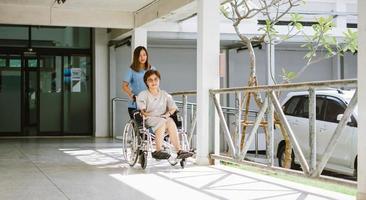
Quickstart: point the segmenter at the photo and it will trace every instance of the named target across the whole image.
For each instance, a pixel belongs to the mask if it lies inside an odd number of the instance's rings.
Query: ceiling
[[[132,12],[136,11],[156,0],[68,0],[63,4],[59,5],[53,0],[0,0],[0,4],[22,5],[29,6],[39,6],[52,7],[50,6],[58,7],[78,9],[80,8],[85,9],[111,10],[115,10]]]

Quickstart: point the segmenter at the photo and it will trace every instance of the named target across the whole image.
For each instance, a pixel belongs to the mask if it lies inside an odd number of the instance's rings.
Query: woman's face
[[[145,64],[147,60],[147,55],[145,51],[145,50],[142,49],[140,52],[139,57],[139,63],[141,64]]]
[[[147,84],[149,89],[155,89],[159,88],[160,81],[159,77],[154,74],[150,76],[147,79]]]

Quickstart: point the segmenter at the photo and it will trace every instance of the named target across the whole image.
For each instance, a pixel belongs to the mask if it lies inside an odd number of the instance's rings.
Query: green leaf
[[[358,33],[356,31],[354,32],[350,29],[348,29],[344,34],[345,37],[344,44],[343,48],[342,48],[344,52],[348,51],[352,51],[350,52],[355,53],[358,49]]]
[[[292,79],[296,77],[296,73],[294,72],[288,72],[287,77],[290,79]]]
[[[291,21],[296,23],[297,22],[302,20],[303,19],[303,15],[302,17],[299,13],[292,13],[291,15],[290,13],[291,19]]]
[[[293,79],[296,78],[297,74],[295,72],[289,71],[288,71],[284,68],[282,68],[282,79],[287,82],[289,82]]]
[[[226,17],[228,17],[229,13],[229,10],[228,12],[227,7],[226,9],[224,5],[222,5],[221,7],[220,5],[220,10],[222,14]]]
[[[300,23],[295,23],[295,26],[298,31],[302,30],[303,29],[303,25]]]

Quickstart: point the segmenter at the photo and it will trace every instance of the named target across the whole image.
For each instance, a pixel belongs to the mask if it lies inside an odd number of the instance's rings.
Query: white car
[[[316,128],[317,160],[319,161],[323,154],[341,118],[355,91],[335,90],[322,90],[316,92]],[[352,176],[357,176],[357,126],[358,110],[356,105],[356,107],[340,138],[339,142],[336,147],[325,168],[326,170]],[[308,117],[309,103],[308,92],[292,92],[288,94],[283,103],[283,110],[297,140],[307,160],[309,161],[310,148],[309,141],[309,122]],[[279,162],[279,166],[283,167],[284,157],[285,143],[278,127],[275,136],[275,149]],[[294,158],[291,167],[294,167],[294,164],[299,162]]]

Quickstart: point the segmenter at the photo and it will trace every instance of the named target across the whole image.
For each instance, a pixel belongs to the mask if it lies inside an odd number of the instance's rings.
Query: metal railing
[[[275,123],[274,119],[276,115],[286,131],[288,135],[296,157],[299,161],[304,174],[313,177],[319,177],[321,173],[324,169],[335,148],[346,125],[357,103],[357,89],[353,96],[336,128],[336,129],[319,162],[317,162],[316,149],[316,90],[322,89],[352,87],[357,87],[357,79],[350,80],[325,81],[287,84],[282,84],[270,86],[244,87],[217,89],[210,90],[211,97],[215,105],[216,110],[219,116],[221,127],[224,133],[225,139],[232,153],[232,159],[239,161],[243,161],[247,153],[249,147],[258,128],[266,113],[268,114],[268,121],[266,127],[269,130],[267,154],[269,161],[269,167],[274,167],[274,129]],[[244,148],[240,149],[240,139],[235,140],[239,142],[234,143],[225,118],[223,110],[218,97],[219,94],[224,94],[235,93],[239,97],[247,92],[261,93],[265,93],[265,97],[252,128],[244,145]],[[310,145],[310,163],[308,163],[291,127],[284,114],[277,96],[275,92],[292,91],[298,90],[307,90],[309,93],[309,123]],[[242,138],[241,127],[242,122],[241,115],[242,110],[238,108],[237,123],[237,128],[238,132],[235,137]],[[223,157],[216,153],[210,157],[217,160]],[[239,104],[241,104],[241,98],[239,98]]]

